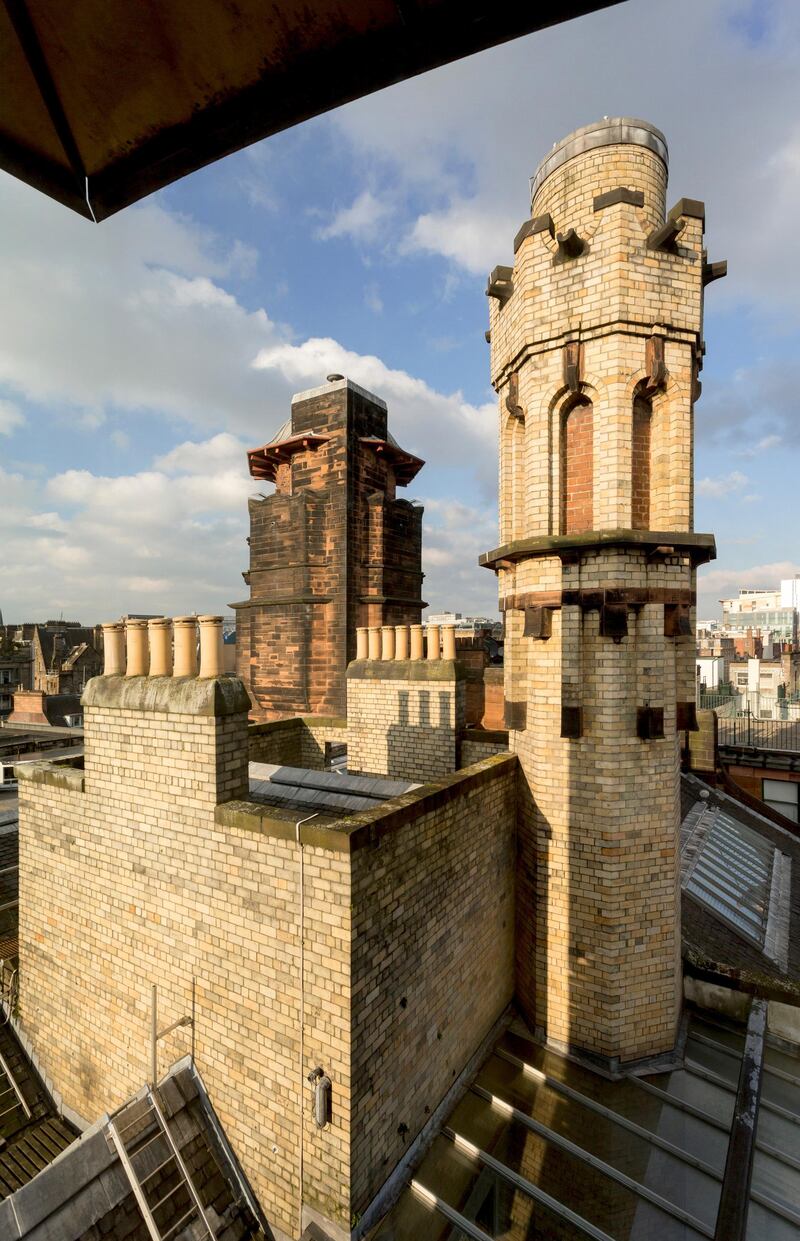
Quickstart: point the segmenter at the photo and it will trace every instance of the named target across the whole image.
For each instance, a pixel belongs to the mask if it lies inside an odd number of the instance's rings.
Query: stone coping
[[[668,168],[668,146],[664,134],[648,121],[630,117],[613,117],[591,123],[572,132],[556,143],[540,163],[531,180],[531,202],[546,178],[571,159],[596,149],[611,145],[634,145],[646,147],[659,156]]]
[[[383,410],[388,410],[387,403],[380,397],[346,377],[340,379],[327,382],[314,388],[295,393],[291,399],[291,406],[316,397],[333,393],[344,390],[349,390],[361,396]]]
[[[464,793],[483,786],[516,769],[518,760],[515,754],[501,754],[491,756],[447,776],[431,782],[328,826],[315,826],[313,819],[299,828],[300,843],[334,852],[351,853],[362,847],[378,845],[382,837],[449,803]],[[297,830],[294,822],[274,819],[265,804],[242,800],[232,800],[216,807],[215,820],[219,826],[257,832],[279,839],[295,841]]]
[[[288,716],[280,719],[264,721],[256,721],[248,724],[248,735],[262,735],[268,733],[294,729],[302,725],[312,728],[317,727],[342,730],[347,730],[347,717],[325,716],[312,716]]]
[[[716,558],[715,535],[708,533],[682,532],[663,532],[622,528],[613,528],[566,535],[547,535],[515,540],[479,556],[480,566],[494,569],[502,560],[515,561],[536,556],[559,556],[566,553],[598,550],[609,545],[636,548],[651,552],[660,547],[674,547],[676,555],[689,554],[696,565]]]
[[[376,660],[354,660],[347,667],[347,680],[355,679],[389,681],[413,681],[450,682],[467,680],[467,672],[459,660]]]
[[[74,768],[55,761],[43,759],[39,762],[21,764],[14,769],[16,777],[20,783],[28,783],[42,785],[83,793],[85,789],[85,774],[83,770]]]
[[[150,713],[177,714],[216,718],[249,712],[252,704],[242,681],[234,675],[224,675],[212,678],[186,677],[163,677],[110,675],[95,677],[86,684],[81,701],[84,707],[138,711]]]

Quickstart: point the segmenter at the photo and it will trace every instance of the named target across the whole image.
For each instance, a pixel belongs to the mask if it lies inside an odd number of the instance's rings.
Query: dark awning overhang
[[[292,0],[269,6],[261,0],[95,0],[1,0],[0,11],[0,167],[90,219],[102,220],[157,189],[236,150],[344,103],[477,51],[607,6],[620,0],[550,0],[549,5],[461,0],[321,0],[313,5]]]

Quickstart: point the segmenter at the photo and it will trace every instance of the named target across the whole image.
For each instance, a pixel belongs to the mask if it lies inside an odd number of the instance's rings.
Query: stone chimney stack
[[[554,1044],[582,1049],[612,1066],[672,1050],[680,1011],[679,748],[683,731],[694,727],[694,617],[696,565],[715,556],[713,536],[693,533],[693,404],[701,389],[703,286],[724,272],[724,265],[705,262],[703,203],[683,198],[665,215],[668,156],[663,134],[642,120],[606,119],[575,132],[553,148],[532,179],[532,214],[514,238],[514,267],[496,267],[489,280],[491,372],[500,410],[500,542],[481,562],[497,571],[506,624],[505,689],[510,740],[524,772],[517,906],[517,992],[529,1021]]]
[[[458,740],[465,723],[465,687],[463,666],[455,661],[455,636],[445,626],[444,649],[438,625],[422,625],[357,629],[357,650],[362,653],[347,668],[347,739],[349,772],[373,776],[387,776],[423,783],[453,773],[458,765]]]

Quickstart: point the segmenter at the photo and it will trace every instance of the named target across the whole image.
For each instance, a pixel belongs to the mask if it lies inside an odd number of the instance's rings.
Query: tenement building
[[[797,1238],[800,1228],[800,843],[791,823],[740,803],[715,776],[714,715],[694,710],[694,568],[714,555],[713,537],[692,531],[692,423],[702,353],[702,287],[721,270],[705,261],[702,203],[684,198],[666,212],[667,149],[662,135],[643,121],[611,120],[578,131],[552,150],[533,179],[532,215],[516,235],[515,262],[490,277],[492,377],[500,404],[500,545],[483,559],[497,573],[506,626],[505,728],[470,726],[469,679],[452,623],[419,625],[419,515],[393,494],[420,466],[390,439],[382,403],[340,377],[294,400],[291,425],[250,457],[255,475],[277,481],[275,496],[251,503],[251,600],[239,607],[241,677],[222,673],[221,617],[133,619],[104,626],[105,671],[85,688],[85,760],[20,767],[19,999],[4,1008],[49,1097],[40,1103],[61,1157],[18,1189],[0,1213],[14,1241],[227,1237],[354,1241],[585,1241]],[[34,1144],[33,1117],[18,1115],[9,1142]],[[170,1142],[184,1155],[176,1185],[157,1179],[179,1166]],[[0,1194],[14,1154],[0,1147]]]
[[[422,507],[397,496],[396,488],[411,483],[424,462],[400,448],[388,429],[386,402],[341,376],[332,374],[324,386],[294,395],[290,417],[270,442],[247,454],[252,477],[276,484],[274,494],[250,499],[250,567],[243,575],[251,593],[248,600],[231,605],[237,612],[237,671],[251,695],[255,720],[303,714],[342,716],[345,710],[345,668],[355,654],[355,628],[360,625],[419,622],[423,606],[421,561]]]

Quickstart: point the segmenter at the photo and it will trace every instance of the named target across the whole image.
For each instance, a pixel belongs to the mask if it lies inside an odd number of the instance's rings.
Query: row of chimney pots
[[[455,626],[451,625],[407,625],[360,627],[356,630],[357,646],[356,659],[389,661],[418,660],[425,658],[429,660],[456,660]]]
[[[223,636],[223,617],[205,615],[169,618],[131,619],[124,622],[110,622],[102,624],[104,645],[104,674],[133,676],[216,677],[224,673]],[[200,633],[200,651],[198,668],[197,637],[198,625]]]
[[[222,617],[207,615],[170,618],[138,619],[103,623],[104,647],[104,674],[134,676],[188,676],[215,677],[224,673]],[[356,630],[358,660],[456,660],[455,626],[407,625],[360,627]],[[197,639],[198,625],[200,633],[200,650],[198,667]]]

